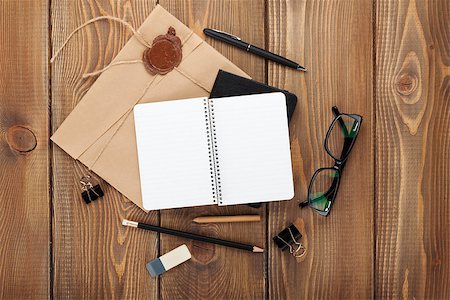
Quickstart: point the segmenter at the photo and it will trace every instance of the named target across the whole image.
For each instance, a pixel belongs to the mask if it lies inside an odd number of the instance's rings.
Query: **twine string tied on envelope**
[[[112,16],[101,16],[94,18],[87,21],[72,31],[63,43],[61,47],[56,51],[54,55],[50,60],[52,64],[70,40],[74,35],[75,33],[84,28],[88,25],[98,21],[105,20],[109,20],[118,22],[124,25],[133,32],[139,42],[148,48],[152,47],[145,39],[142,33],[137,30],[129,23],[119,18]],[[114,62],[99,70],[90,73],[86,73],[81,77],[85,78],[99,75],[110,68],[114,66],[126,64],[131,64],[138,63],[143,64],[143,60],[131,60],[127,61],[120,61]],[[177,67],[173,68],[178,71],[182,75],[204,90],[209,93],[211,91],[203,85],[198,81],[184,71]],[[194,31],[192,31],[183,39],[182,44],[183,46],[192,36]]]
[[[74,35],[74,34],[88,25],[98,21],[105,20],[109,20],[121,23],[122,24],[132,31],[133,33],[136,37],[138,41],[147,47],[151,47],[151,46],[145,39],[142,33],[141,33],[137,30],[129,23],[119,18],[112,16],[101,16],[90,19],[81,25],[71,32],[62,45],[55,53],[53,57],[49,60],[52,64],[66,45]]]

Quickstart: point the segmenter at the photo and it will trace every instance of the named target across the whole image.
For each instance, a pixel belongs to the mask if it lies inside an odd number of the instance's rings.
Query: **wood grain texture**
[[[53,235],[54,243],[54,298],[97,299],[112,299],[116,298],[131,299],[155,298],[157,294],[157,281],[149,276],[144,265],[158,255],[158,241],[155,236],[142,231],[126,228],[121,225],[122,218],[137,219],[150,223],[157,222],[158,213],[146,214],[105,182],[100,182],[105,193],[104,197],[88,205],[81,199],[79,180],[86,172],[86,168],[55,146],[53,158],[54,206]],[[52,130],[54,132],[94,82],[95,78],[83,79],[82,74],[102,68],[112,60],[133,34],[119,24],[105,21],[91,25],[84,30],[76,34],[52,66]],[[52,1],[52,37],[54,53],[73,29],[91,18],[103,15],[110,15],[119,17],[129,22],[136,28],[143,22],[155,5],[154,1],[140,0],[133,1],[81,0],[77,1]]]
[[[50,265],[50,228],[49,137],[48,131],[49,117],[48,103],[49,99],[48,89],[49,85],[48,74],[48,48],[49,44],[48,27],[48,1],[0,1],[0,21],[2,30],[0,36],[0,183],[0,299],[40,299],[50,297],[50,281],[49,277]]]
[[[48,65],[49,55],[57,49],[72,30],[90,18],[102,15],[118,16],[138,27],[154,7],[156,0],[2,0],[0,4],[0,167],[0,299],[54,298],[97,299],[165,299],[188,298],[294,299],[309,298],[358,299],[365,298],[450,299],[450,86],[450,14],[450,2],[445,0],[342,0],[197,0],[164,0],[159,2],[201,36],[205,26],[235,33],[246,40],[299,62],[309,68],[307,73],[297,72],[263,60],[212,39],[206,40],[255,79],[295,92],[299,99],[290,130],[296,196],[293,201],[273,203],[258,209],[242,206],[178,209],[146,214],[101,180],[106,196],[87,206],[82,200],[78,181],[87,169],[49,142],[50,133],[56,130],[94,82],[96,78],[83,79],[82,74],[102,68],[111,61],[131,36],[131,32],[113,22],[96,23],[77,34],[52,66]],[[364,115],[364,123],[344,174],[337,200],[328,219],[318,216],[309,209],[300,210],[296,204],[305,198],[309,181],[315,169],[333,163],[323,150],[323,140],[332,118],[331,105],[337,105],[342,111]],[[121,227],[122,217],[261,246],[269,250],[262,255]],[[185,242],[194,258],[158,279],[151,279],[145,268],[145,263]],[[276,248],[271,239],[288,224],[298,221],[309,253],[299,262]],[[199,215],[256,213],[262,216],[261,222],[229,224],[195,224],[190,221]]]
[[[269,226],[268,238],[272,237],[298,218],[305,224],[303,240],[308,240],[307,256],[299,263],[286,252],[282,252],[269,239],[269,298],[274,299],[328,298],[337,299],[364,299],[373,297],[373,212],[374,206],[373,167],[373,131],[374,125],[372,96],[373,92],[372,77],[373,56],[372,49],[372,1],[281,1],[269,0],[268,5],[268,23],[269,49],[298,62],[308,68],[308,72],[304,73],[269,63],[268,74],[269,84],[294,92],[300,98],[290,126],[291,142],[295,188],[295,198],[288,202],[270,203],[268,216]],[[326,153],[323,145],[327,130],[333,119],[331,108],[336,104],[341,112],[361,114],[364,119],[358,139],[346,165],[336,201],[328,217],[321,217],[308,208],[300,209],[298,203],[306,199],[309,182],[315,170],[321,167],[332,167],[333,161]]]
[[[377,52],[376,67],[377,160],[376,175],[377,192],[376,203],[377,210],[376,227],[376,295],[383,298],[424,299],[450,299],[450,184],[450,98],[449,79],[450,55],[449,30],[450,6],[448,1],[394,1],[376,1],[376,48]]]
[[[180,298],[203,299],[261,299],[266,296],[265,279],[265,268],[266,254],[253,254],[248,252],[205,243],[195,242],[165,235],[161,235],[161,254],[168,252],[181,244],[186,243],[192,254],[192,259],[186,263],[177,267],[176,272],[168,272],[161,277],[160,290],[161,299],[176,299]],[[255,245],[265,248],[266,227],[265,208],[256,209],[243,205],[227,207],[209,206],[194,208],[161,211],[161,224],[166,227],[173,228]],[[160,1],[161,5],[167,9],[201,36],[203,28],[207,27],[220,29],[240,36],[246,40],[264,46],[264,1],[259,0],[249,1],[231,1]],[[257,80],[264,81],[265,73],[264,60],[219,42],[207,38],[208,42],[251,76]],[[263,216],[261,222],[249,223],[221,224],[196,224],[192,222],[193,218],[202,215],[219,215],[252,214],[257,212]]]

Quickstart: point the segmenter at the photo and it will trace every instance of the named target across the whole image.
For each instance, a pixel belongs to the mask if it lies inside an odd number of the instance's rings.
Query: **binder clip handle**
[[[93,188],[93,186],[91,182],[90,183],[90,178],[92,178],[88,175],[87,176],[83,176],[80,180],[80,183],[82,187],[80,188],[84,191],[85,191],[89,189]]]

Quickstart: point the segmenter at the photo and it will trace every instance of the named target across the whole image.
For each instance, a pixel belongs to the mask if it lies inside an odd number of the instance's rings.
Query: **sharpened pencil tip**
[[[253,252],[257,253],[261,253],[264,252],[264,249],[260,248],[256,246],[253,246]]]
[[[298,70],[306,72],[307,70],[305,67],[299,66],[298,65],[297,70]]]

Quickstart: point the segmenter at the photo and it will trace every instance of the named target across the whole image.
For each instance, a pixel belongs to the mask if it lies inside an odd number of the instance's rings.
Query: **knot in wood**
[[[214,258],[215,254],[215,245],[213,244],[208,243],[199,241],[193,241],[192,244],[191,251],[192,256],[199,262],[206,264],[212,260]]]
[[[397,93],[404,96],[407,96],[413,93],[416,89],[418,85],[418,79],[416,75],[415,74],[405,73],[401,73],[397,78],[395,84]]]
[[[35,134],[29,129],[23,126],[17,125],[9,128],[6,133],[6,139],[11,148],[20,153],[28,153],[36,148],[37,142]]]

